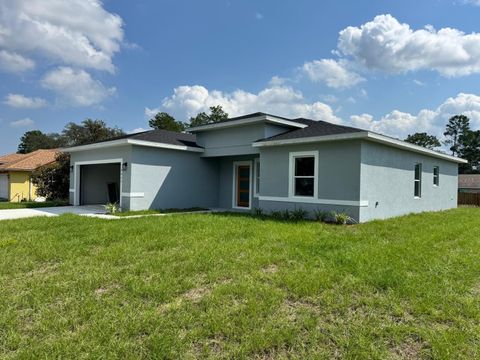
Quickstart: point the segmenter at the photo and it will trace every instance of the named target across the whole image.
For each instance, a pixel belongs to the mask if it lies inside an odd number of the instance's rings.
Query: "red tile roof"
[[[32,171],[41,166],[49,164],[55,161],[56,157],[59,152],[57,149],[42,149],[26,154],[11,154],[0,157],[0,170],[7,171]],[[9,162],[4,161],[3,165],[1,161],[5,159],[9,159]]]

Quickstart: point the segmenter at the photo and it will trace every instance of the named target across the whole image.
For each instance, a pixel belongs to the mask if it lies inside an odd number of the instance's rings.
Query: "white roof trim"
[[[187,132],[197,132],[209,130],[220,129],[229,127],[233,127],[247,125],[253,123],[264,121],[271,123],[289,126],[297,128],[304,128],[308,126],[308,125],[289,120],[268,115],[262,115],[260,116],[243,119],[228,121],[199,126],[197,127],[189,128]]]
[[[84,151],[89,150],[93,150],[103,148],[115,147],[125,145],[133,145],[150,147],[177,150],[196,152],[204,152],[204,149],[195,147],[177,145],[162,143],[140,140],[127,138],[125,139],[121,139],[91,144],[83,145],[62,149],[62,151],[69,153]]]
[[[371,141],[406,150],[415,152],[442,159],[459,163],[468,163],[468,161],[460,158],[445,154],[403,141],[367,131],[363,131],[361,132],[357,132],[344,134],[320,136],[301,138],[267,141],[260,141],[253,144],[254,147],[261,147],[276,146],[311,143],[333,141],[360,139]]]

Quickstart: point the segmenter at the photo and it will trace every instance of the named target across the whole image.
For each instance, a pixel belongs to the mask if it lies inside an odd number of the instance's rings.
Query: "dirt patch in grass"
[[[273,274],[277,272],[278,271],[278,267],[274,264],[272,264],[268,266],[263,268],[262,271],[263,272],[269,274]]]
[[[389,359],[415,360],[424,358],[425,352],[428,348],[428,345],[419,339],[414,339],[410,338],[391,349]]]
[[[97,288],[95,291],[95,295],[99,297],[111,292],[120,288],[120,285],[117,284],[113,284],[113,285],[102,287]]]

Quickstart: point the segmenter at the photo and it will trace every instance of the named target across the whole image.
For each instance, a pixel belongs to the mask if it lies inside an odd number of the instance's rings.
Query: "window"
[[[259,196],[260,190],[260,159],[258,158],[257,157],[254,161],[254,196],[257,197]]]
[[[434,186],[439,186],[439,166],[434,166],[433,169],[433,182]]]
[[[318,181],[317,172],[317,164],[318,152],[303,152],[299,153],[290,153],[290,197],[317,197],[317,185]]]
[[[414,194],[415,198],[421,198],[421,184],[422,178],[422,164],[418,163],[416,165],[415,163],[414,174]]]

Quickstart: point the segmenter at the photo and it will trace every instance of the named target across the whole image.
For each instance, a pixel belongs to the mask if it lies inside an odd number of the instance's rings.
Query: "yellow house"
[[[15,202],[35,200],[37,196],[35,187],[31,180],[32,172],[40,167],[54,162],[59,150],[45,150],[41,149],[27,154],[11,154],[0,156],[0,199],[4,199]]]

